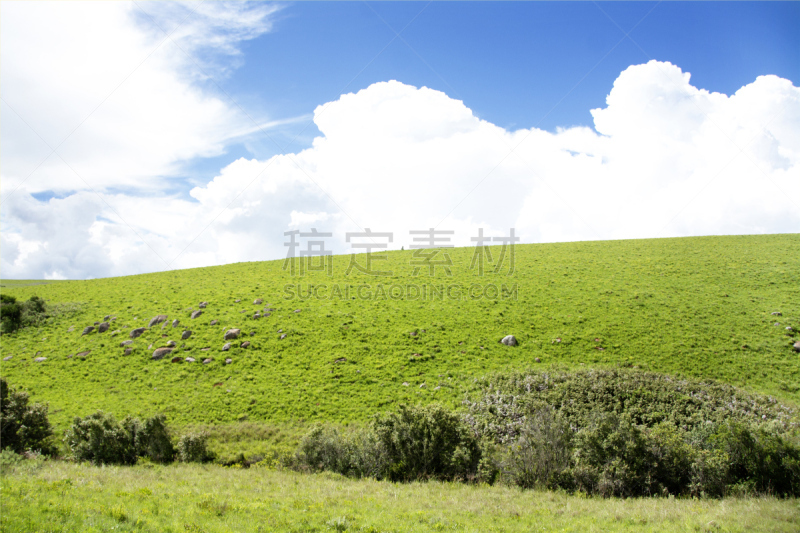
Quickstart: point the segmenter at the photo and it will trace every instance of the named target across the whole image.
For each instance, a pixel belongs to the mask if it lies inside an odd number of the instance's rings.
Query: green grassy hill
[[[126,277],[35,285],[2,281],[2,291],[24,300],[35,294],[54,304],[78,304],[77,310],[63,312],[42,326],[1,336],[2,375],[14,386],[31,391],[33,401],[49,401],[52,421],[62,430],[73,417],[104,409],[117,415],[165,413],[173,424],[221,424],[247,420],[286,423],[292,420],[362,421],[401,402],[439,402],[456,406],[477,377],[496,371],[551,364],[565,367],[622,365],[687,376],[717,379],[797,405],[800,401],[800,356],[791,349],[798,338],[784,328],[800,329],[800,235],[789,235],[666,239],[529,245],[517,245],[515,274],[470,271],[473,248],[452,249],[452,278],[438,268],[436,277],[412,276],[412,251],[392,252],[374,267],[394,271],[391,276],[344,275],[350,256],[334,256],[332,273],[308,272],[301,278],[282,270],[282,261],[248,263]],[[410,284],[444,286],[444,295],[415,299],[391,297]],[[134,340],[129,356],[120,345],[133,329],[146,326],[159,313],[170,317]],[[472,284],[499,286],[498,298],[469,298]],[[81,335],[83,328],[103,321],[105,315],[116,316],[107,332]],[[300,285],[305,297],[310,283],[327,299],[299,298],[286,284]],[[175,340],[178,348],[163,360],[152,360],[153,350]],[[242,334],[225,353],[223,334],[227,328],[241,328]],[[516,336],[520,346],[510,348],[497,342],[508,333]],[[369,284],[370,299],[359,299],[357,286]],[[189,318],[203,300],[209,303],[199,318]],[[176,356],[195,358],[195,363],[171,363]],[[189,340],[180,340],[185,327],[193,332]],[[252,318],[267,307],[270,316]],[[338,283],[343,293],[332,292]]]

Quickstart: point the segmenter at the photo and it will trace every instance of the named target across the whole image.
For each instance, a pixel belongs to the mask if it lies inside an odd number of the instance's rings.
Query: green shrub
[[[523,423],[517,440],[507,447],[507,452],[501,463],[504,479],[524,488],[544,487],[553,488],[565,484],[561,474],[571,465],[573,433],[567,424],[550,408],[545,408],[536,412]]]
[[[16,302],[16,298],[12,296],[4,294],[0,294],[0,328],[2,329],[2,333],[9,333],[17,330],[21,326],[22,312],[22,307]]]
[[[421,479],[471,480],[475,478],[480,460],[480,448],[477,440],[460,416],[435,404],[422,407],[401,406],[398,412],[380,415],[375,418],[372,425],[378,441],[385,451],[388,464],[387,477],[392,480],[405,481]]]
[[[173,461],[175,454],[175,447],[173,446],[169,429],[166,423],[166,416],[162,414],[158,414],[145,420],[138,430],[135,440],[138,455],[146,457],[152,461],[160,463],[168,463]]]
[[[76,460],[83,461],[89,461],[95,464],[135,464],[138,456],[135,440],[139,425],[137,419],[127,418],[120,423],[110,414],[99,411],[84,418],[76,417],[72,425],[66,432],[65,442]]]
[[[800,495],[800,445],[796,442],[792,443],[788,435],[781,435],[765,426],[753,427],[737,422],[730,422],[721,425],[712,439],[716,448],[725,454],[729,459],[728,483],[750,487],[754,492],[781,495]]]
[[[174,461],[175,449],[171,441],[170,433],[164,414],[157,414],[147,419],[142,423],[139,419],[129,416],[118,422],[113,415],[99,411],[82,419],[76,416],[72,425],[67,431],[64,439],[75,459],[82,461],[90,461],[96,464],[135,464],[139,457],[146,457],[153,462],[166,463]]]
[[[181,462],[209,462],[214,460],[214,454],[208,448],[208,440],[209,434],[203,431],[186,434],[179,439],[177,446],[177,453],[178,457]]]
[[[0,437],[3,449],[9,449],[19,454],[27,450],[32,450],[47,454],[54,454],[56,449],[51,439],[53,432],[48,416],[48,406],[38,403],[29,405],[29,397],[27,393],[21,391],[9,390],[7,382],[0,378]]]
[[[319,425],[314,427],[303,437],[295,457],[295,463],[300,469],[314,471],[332,471],[346,476],[359,478],[364,477],[370,477],[380,479],[386,476],[388,463],[386,453],[384,448],[373,431],[364,429],[345,434],[340,433],[338,429],[329,426]]]

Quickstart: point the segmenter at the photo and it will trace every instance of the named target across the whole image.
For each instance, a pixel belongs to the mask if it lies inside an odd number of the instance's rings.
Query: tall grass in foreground
[[[556,492],[522,491],[507,487],[435,482],[400,484],[370,480],[351,480],[332,474],[311,475],[260,468],[240,469],[209,465],[142,465],[131,467],[102,467],[55,461],[29,460],[3,468],[0,528],[3,532],[106,531],[202,532],[254,531],[308,532],[313,531],[413,532],[437,531],[492,532],[533,531],[597,532],[602,531],[730,531],[794,532],[800,530],[800,504],[797,499],[780,500],[768,497],[703,500],[663,498],[611,499],[578,497]]]

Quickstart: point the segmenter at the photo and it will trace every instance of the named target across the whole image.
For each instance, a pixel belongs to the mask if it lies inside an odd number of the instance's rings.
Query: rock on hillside
[[[517,342],[516,338],[512,335],[506,335],[500,342],[505,345],[508,346],[516,346]]]
[[[172,352],[172,348],[168,347],[157,348],[153,353],[152,358],[154,360],[159,360],[161,359]]]
[[[240,333],[240,329],[235,328],[229,330],[225,332],[224,336],[224,340],[230,340],[238,338],[238,337]]]
[[[146,328],[142,327],[131,330],[130,334],[130,338],[134,339],[140,336],[145,332]]]
[[[152,327],[155,325],[165,321],[168,319],[167,315],[157,315],[157,316],[151,319],[148,325],[148,327]]]

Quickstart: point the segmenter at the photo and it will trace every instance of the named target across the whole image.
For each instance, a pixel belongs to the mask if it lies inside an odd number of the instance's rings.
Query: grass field
[[[1,336],[0,373],[14,387],[29,391],[33,401],[46,402],[59,437],[74,417],[102,409],[121,416],[165,413],[173,429],[207,429],[221,461],[233,461],[240,453],[269,459],[290,454],[312,421],[361,425],[377,412],[394,409],[401,403],[439,402],[456,408],[485,375],[501,371],[550,368],[633,367],[683,376],[723,381],[796,407],[800,402],[800,355],[791,350],[800,324],[800,234],[577,243],[517,246],[515,273],[469,270],[473,249],[451,249],[453,275],[413,276],[412,252],[392,252],[378,266],[392,276],[345,275],[349,257],[335,257],[331,274],[310,271],[300,278],[282,269],[282,261],[241,264],[90,281],[2,281],[2,291],[23,300],[37,294],[58,312],[41,325]],[[400,484],[296,473],[257,467],[245,470],[214,465],[99,467],[56,461],[31,460],[4,470],[2,488],[2,531],[798,531],[800,510],[796,499],[728,498],[721,500],[654,499],[606,500],[509,488],[436,483]],[[159,313],[170,317],[133,340],[129,356],[119,344]],[[498,287],[497,297],[469,298],[470,287]],[[115,317],[107,332],[80,333],[108,315]],[[153,351],[173,340],[178,347],[164,359],[152,360]],[[227,328],[240,328],[243,335],[222,352]],[[408,286],[427,284],[428,298],[408,297]],[[520,343],[513,348],[497,342],[509,333]],[[392,285],[404,287],[405,296],[394,299]],[[174,356],[195,358],[196,362],[171,363]],[[189,318],[206,301],[201,317]],[[187,340],[180,339],[185,328],[193,332]]]
[[[633,531],[640,532],[796,532],[800,527],[800,506],[797,500],[781,500],[770,498],[727,498],[723,500],[660,499],[604,499],[570,496],[566,494],[436,482],[403,484],[365,480],[356,481],[329,474],[312,475],[255,468],[246,469],[191,465],[116,467],[97,467],[59,462],[28,461],[3,476],[1,528],[4,532],[117,531],[189,532],[309,532],[320,531],[409,532],[443,531],[476,532],[556,531],[565,532]]]
[[[78,303],[78,310],[61,314],[44,326],[2,336],[2,375],[14,386],[28,389],[34,401],[49,401],[52,421],[61,429],[75,416],[103,409],[119,415],[164,412],[176,425],[300,420],[359,421],[401,402],[438,402],[457,406],[476,377],[495,371],[543,365],[577,366],[634,365],[654,371],[721,380],[796,405],[800,399],[800,357],[790,348],[795,339],[785,326],[800,326],[800,235],[780,235],[573,243],[517,246],[515,274],[487,272],[483,277],[469,268],[473,249],[451,249],[454,276],[412,277],[411,252],[393,252],[379,266],[395,273],[386,278],[344,274],[348,257],[335,257],[331,277],[320,271],[293,278],[279,260],[116,278],[2,288],[22,300],[36,294],[54,304]],[[375,299],[377,285],[421,283],[469,287],[472,283],[517,286],[517,299]],[[372,299],[342,298],[286,298],[285,284],[302,284],[304,295],[308,285],[371,284]],[[119,343],[157,314],[169,315],[168,323],[151,328],[135,341],[127,357]],[[172,340],[183,346],[170,355],[196,358],[196,363],[171,364],[170,357],[153,362],[152,351]],[[116,316],[108,332],[81,335],[82,330],[107,315]],[[222,352],[224,330],[240,327],[243,335],[229,352]],[[497,342],[506,334],[514,334],[521,344],[513,349]],[[209,302],[199,319],[188,318],[202,300]],[[269,317],[253,319],[263,308],[273,309]],[[184,327],[194,332],[188,340],[180,341]],[[253,343],[247,349],[237,347],[243,339]],[[177,318],[181,325],[174,329],[169,322]],[[207,365],[199,363],[208,356],[215,360]],[[37,353],[47,361],[34,362]]]

